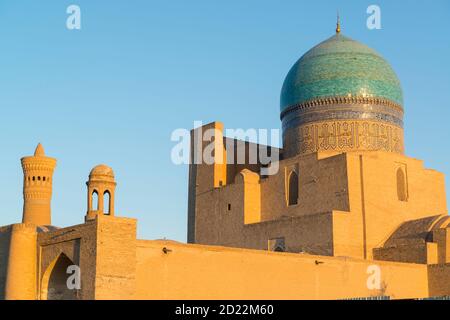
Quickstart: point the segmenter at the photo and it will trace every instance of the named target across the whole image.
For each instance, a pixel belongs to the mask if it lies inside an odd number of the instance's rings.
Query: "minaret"
[[[23,223],[30,223],[38,226],[43,225],[51,225],[51,205],[52,189],[53,173],[56,166],[56,159],[45,156],[44,147],[39,143],[35,151],[34,156],[25,157],[21,159],[24,176],[23,189],[24,204],[23,213]]]
[[[93,168],[90,173],[88,182],[86,183],[88,188],[88,207],[85,221],[94,219],[99,215],[105,215],[114,216],[114,208],[115,190],[116,184],[113,170],[109,167],[103,164],[101,164]]]

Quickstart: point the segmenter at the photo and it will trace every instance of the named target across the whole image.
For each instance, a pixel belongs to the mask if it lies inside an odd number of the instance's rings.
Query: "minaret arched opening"
[[[104,193],[103,197],[104,203],[103,207],[104,209],[103,213],[106,215],[108,215],[110,214],[111,202],[111,195],[109,191],[107,189]]]
[[[91,201],[90,210],[93,211],[97,211],[99,208],[99,201],[98,192],[95,190],[94,190],[91,195]]]

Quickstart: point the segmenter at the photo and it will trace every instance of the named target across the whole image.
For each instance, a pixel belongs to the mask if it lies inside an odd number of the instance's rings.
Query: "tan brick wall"
[[[347,178],[346,157],[343,153],[338,155],[329,152],[328,157],[318,158],[318,154],[314,154],[307,156],[299,156],[281,161],[278,174],[262,180],[261,186],[262,192],[262,209],[263,221],[274,220],[284,216],[295,216],[308,215],[336,210],[349,211]],[[294,168],[298,168],[299,188],[299,196],[298,205],[288,206],[287,199],[287,178],[289,174]]]
[[[218,122],[214,122],[203,126],[199,129],[191,130],[191,148],[189,172],[188,218],[188,242],[192,243],[195,242],[196,233],[198,204],[197,197],[220,186],[220,181],[223,186],[234,183],[236,177],[242,170],[247,169],[259,173],[261,166],[259,156],[259,152],[255,163],[250,163],[250,150],[257,150],[259,145],[230,138],[223,137],[224,128],[222,123]],[[212,165],[204,163],[202,157],[203,152],[207,146],[212,142],[208,141],[202,141],[200,133],[204,135],[208,129],[216,129],[222,141],[215,140],[216,148],[222,150],[222,155],[224,155],[224,164],[218,164]],[[280,149],[271,147],[271,150],[275,150],[278,154]],[[196,158],[201,159],[200,163],[193,162]],[[246,156],[242,159],[237,155],[244,155]],[[244,160],[244,164],[238,161]],[[221,154],[219,152],[216,156]]]
[[[450,296],[450,264],[443,264],[439,265],[432,265],[428,266],[429,296],[432,297],[446,296]]]
[[[7,273],[5,287],[5,299],[10,300],[34,300],[36,297],[36,277],[37,255],[36,249],[37,245],[37,236],[36,225],[22,223],[20,224],[15,224],[11,226],[11,232],[10,245],[8,254]]]
[[[98,216],[97,221],[97,247],[96,266],[95,289],[95,299],[132,299],[136,290],[135,267],[136,269],[136,220],[134,219],[103,216]]]
[[[136,298],[141,299],[337,299],[386,295],[394,299],[424,297],[428,296],[427,269],[426,265],[419,265],[384,262],[373,262],[355,259],[268,252],[197,245],[187,245],[169,241],[138,241],[137,254],[137,291]],[[368,267],[375,264],[381,269],[381,289],[370,290],[367,285]],[[163,253],[163,248],[170,249],[167,253]]]
[[[372,259],[374,248],[382,247],[385,241],[406,221],[444,214],[447,212],[445,195],[444,176],[436,171],[424,169],[421,161],[398,154],[374,151],[339,154],[332,152],[325,152],[291,158],[280,162],[280,170],[276,175],[261,179],[261,208],[260,219],[263,224],[259,227],[244,228],[244,210],[258,200],[253,197],[249,200],[241,183],[231,183],[221,188],[209,189],[195,195],[195,235],[196,243],[260,249],[266,249],[266,242],[272,235],[289,238],[292,242],[288,247],[295,248],[310,247],[310,243],[316,242],[323,246],[323,234],[327,234],[326,238],[333,238],[330,245],[325,245],[330,250],[309,252],[324,254],[331,252],[335,255]],[[307,223],[307,231],[296,223],[276,222],[287,218],[308,216],[334,211],[331,230]],[[404,257],[409,262],[428,262],[426,249],[412,246],[407,258],[404,253],[394,254],[390,249],[380,256],[390,260]],[[287,178],[292,170],[298,171],[299,179],[299,201],[297,205],[287,206]],[[397,192],[397,168],[402,168],[405,172],[407,201],[400,201]],[[308,217],[304,222],[315,220]]]
[[[98,216],[84,224],[39,234],[39,259],[40,299],[46,299],[46,288],[51,265],[62,253],[69,258],[74,265],[79,265],[81,272],[81,282],[80,299],[132,299],[135,293],[136,241],[136,220],[132,219],[109,216]]]
[[[391,261],[399,261],[411,263],[417,263],[426,264],[428,260],[427,249],[426,243],[422,242],[422,243],[411,244],[402,246],[398,246],[389,248],[378,248],[374,249],[374,257],[376,260]]]
[[[422,161],[391,153],[383,152],[366,152],[362,153],[347,153],[348,166],[350,206],[349,225],[353,228],[362,228],[362,238],[355,237],[352,241],[360,242],[363,247],[364,255],[368,258],[373,258],[372,252],[373,248],[381,247],[385,242],[403,222],[447,213],[444,180],[444,175],[436,171],[424,169]],[[399,165],[406,166],[408,201],[399,201],[397,195],[397,188],[396,171]],[[345,228],[339,232],[348,232]]]
[[[11,227],[9,225],[4,227],[0,227],[0,300],[3,300],[5,297],[5,289],[7,272],[7,268],[9,252],[11,231]]]
[[[440,228],[436,230],[433,231],[433,242],[436,242],[438,245],[438,262],[441,264],[446,263],[450,263],[450,228],[448,227],[446,228]]]
[[[268,239],[280,238],[284,238],[287,252],[302,252],[320,255],[333,255],[333,213],[324,213],[305,216],[293,217],[267,222],[245,225],[241,232],[241,236],[233,247],[241,247],[253,249],[268,249]]]
[[[288,246],[293,249],[305,250],[310,249],[312,253],[332,254],[332,235],[330,217],[324,224],[322,217],[326,210],[335,207],[348,209],[347,185],[345,176],[346,166],[345,155],[338,155],[330,154],[331,157],[318,160],[316,155],[312,155],[300,158],[282,162],[279,174],[262,180],[260,184],[261,192],[260,200],[261,212],[261,226],[252,225],[245,226],[244,212],[245,208],[252,207],[258,200],[253,197],[245,203],[246,197],[245,186],[240,179],[233,183],[226,186],[197,194],[195,201],[196,205],[195,232],[196,243],[260,249],[266,249],[270,237],[285,237],[289,241]],[[299,166],[299,205],[288,206],[286,199],[285,174],[292,166]],[[312,217],[313,213],[319,216]]]
[[[75,264],[80,267],[81,275],[81,287],[79,299],[95,299],[97,242],[97,224],[95,219],[84,224],[64,228],[49,232],[38,234],[38,250],[39,260],[38,277],[39,281],[38,285],[39,299],[48,299],[46,295],[50,273],[52,272],[52,265],[59,257],[62,253]]]

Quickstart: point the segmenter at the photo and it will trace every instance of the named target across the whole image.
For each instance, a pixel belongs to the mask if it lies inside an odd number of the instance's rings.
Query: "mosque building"
[[[221,165],[211,166],[200,164],[192,164],[190,177],[189,242],[213,245],[220,245],[253,249],[266,249],[273,244],[275,249],[288,252],[418,263],[445,262],[444,250],[434,239],[433,232],[444,232],[450,220],[447,214],[444,174],[424,168],[422,161],[404,156],[403,119],[404,112],[402,91],[399,80],[388,62],[372,49],[341,34],[339,25],[335,35],[311,49],[296,62],[289,72],[282,86],[280,116],[282,124],[283,149],[276,152],[280,154],[277,175],[261,176],[261,164],[234,164],[238,161],[223,161]],[[226,157],[229,138],[216,139],[216,146]],[[212,127],[219,134],[224,131],[222,123],[213,123],[196,130],[205,131]],[[192,154],[203,147],[207,142],[194,144]],[[250,152],[251,144],[247,142],[245,151]]]
[[[136,220],[117,216],[115,211],[116,183],[113,169],[100,164],[90,172],[87,184],[87,207],[83,224],[61,228],[51,225],[52,186],[56,160],[45,155],[43,147],[39,144],[33,156],[22,158],[24,203],[22,223],[0,227],[0,299],[360,299],[394,299],[444,297],[450,295],[450,218],[447,212],[444,174],[424,167],[423,161],[404,155],[403,118],[405,109],[400,81],[387,61],[372,49],[343,35],[338,24],[336,34],[306,52],[289,71],[282,87],[280,113],[282,127],[283,149],[271,148],[269,152],[280,156],[269,164],[245,158],[244,163],[236,162],[236,155],[262,146],[248,142],[228,144],[232,138],[225,137],[223,123],[214,122],[191,131],[191,163],[189,167],[188,226],[188,244],[165,240],[141,240],[136,237]],[[194,159],[212,141],[214,148],[214,163],[204,163]],[[201,134],[210,128],[215,131],[214,139],[205,142]],[[264,174],[263,169],[278,168],[273,174]]]

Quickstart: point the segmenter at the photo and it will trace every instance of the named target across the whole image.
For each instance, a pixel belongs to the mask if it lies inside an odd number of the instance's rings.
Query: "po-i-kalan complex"
[[[450,295],[450,218],[447,214],[444,174],[423,166],[423,161],[404,155],[403,125],[404,107],[401,84],[387,61],[372,49],[343,35],[338,24],[337,33],[305,53],[290,70],[282,87],[280,113],[283,141],[283,149],[270,148],[271,153],[279,153],[279,160],[268,165],[260,161],[240,163],[228,158],[260,146],[248,142],[234,143],[235,149],[228,148],[230,138],[225,138],[223,123],[216,122],[191,130],[191,160],[201,153],[207,143],[198,135],[214,128],[215,163],[192,161],[189,167],[188,244],[167,240],[142,240],[136,238],[136,219],[117,216],[114,209],[116,181],[113,170],[104,164],[92,168],[87,183],[87,210],[82,224],[59,229],[51,223],[51,204],[53,176],[57,161],[46,155],[40,143],[33,155],[22,158],[24,203],[22,223],[0,227],[0,299],[370,299],[440,298]],[[67,288],[69,266],[79,266],[81,285],[77,288]],[[276,174],[261,174],[264,169],[276,166]]]

